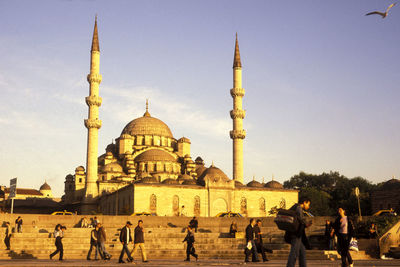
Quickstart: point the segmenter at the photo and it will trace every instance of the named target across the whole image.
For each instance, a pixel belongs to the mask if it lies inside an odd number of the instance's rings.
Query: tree
[[[354,194],[355,187],[358,187],[360,191],[360,204],[363,216],[371,214],[371,203],[370,196],[372,192],[378,186],[361,177],[355,177],[351,179],[339,174],[339,172],[334,172],[330,172],[317,175],[302,172],[290,178],[290,180],[284,182],[284,187],[290,189],[300,189],[300,196],[306,195],[312,199],[312,212],[319,216],[326,215],[335,215],[338,208],[341,207],[346,210],[349,215],[358,215],[358,205],[356,196]]]

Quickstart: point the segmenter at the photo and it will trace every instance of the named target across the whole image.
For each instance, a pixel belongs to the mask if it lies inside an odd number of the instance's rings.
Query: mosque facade
[[[99,108],[102,102],[98,89],[102,79],[100,72],[100,53],[96,18],[92,42],[90,72],[87,78],[90,85],[89,96],[85,99],[89,109],[88,118],[83,122],[88,130],[86,167],[78,166],[73,174],[67,175],[65,179],[65,193],[63,197],[64,207],[82,214],[101,213],[107,215],[131,214],[137,212],[148,212],[163,216],[214,216],[221,212],[238,212],[245,216],[256,217],[271,215],[275,209],[287,207],[297,202],[299,191],[286,189],[278,182],[273,180],[265,184],[254,180],[244,185],[243,172],[243,139],[247,136],[242,124],[246,113],[241,106],[245,91],[242,87],[242,68],[238,40],[236,36],[233,70],[233,87],[230,91],[233,101],[233,109],[229,112],[233,122],[233,130],[229,132],[233,143],[233,179],[229,178],[224,172],[213,164],[207,168],[202,158],[197,156],[193,161],[190,149],[191,141],[187,137],[175,138],[170,129],[164,122],[150,114],[147,101],[143,116],[132,120],[124,128],[118,138],[106,147],[104,154],[98,156],[98,134],[102,124],[99,118]]]

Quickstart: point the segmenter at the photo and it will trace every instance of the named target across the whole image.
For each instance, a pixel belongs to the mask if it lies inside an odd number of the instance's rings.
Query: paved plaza
[[[132,266],[130,265],[139,266],[258,266],[281,267],[286,266],[286,261],[280,260],[274,260],[264,263],[263,262],[257,263],[244,263],[243,261],[233,260],[203,260],[187,262],[174,260],[152,260],[148,263],[144,263],[140,261],[135,261],[134,265],[133,263],[118,264],[117,260],[105,261],[68,260],[61,262],[57,260],[49,260],[15,259],[13,260],[0,260],[0,266],[19,266],[23,267],[30,266],[85,266]],[[374,267],[385,266],[400,266],[400,260],[362,260],[354,262],[354,266]],[[307,266],[316,267],[340,267],[340,261],[318,260],[311,260],[307,262]]]

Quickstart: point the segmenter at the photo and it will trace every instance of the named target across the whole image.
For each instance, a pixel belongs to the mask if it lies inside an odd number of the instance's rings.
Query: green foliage
[[[354,194],[354,188],[358,187],[360,191],[360,203],[362,215],[371,215],[371,206],[370,197],[371,193],[377,186],[373,184],[361,177],[355,177],[350,179],[336,172],[330,172],[317,175],[301,172],[297,175],[295,175],[288,181],[284,181],[284,187],[291,189],[300,189],[300,196],[308,196],[312,199],[311,212],[317,216],[329,216],[336,215],[337,208],[341,207],[345,209],[349,215],[358,215],[358,202],[357,198]]]
[[[376,225],[377,229],[377,233],[379,237],[383,235],[385,233],[399,221],[399,217],[397,216],[375,216],[369,218],[368,221],[357,222],[355,225],[357,232],[359,236],[368,236],[368,232],[371,225],[373,223]]]
[[[315,187],[308,187],[300,191],[300,196],[298,197],[306,196],[310,198],[311,200],[312,206],[311,204],[310,212],[315,216],[320,216],[326,214],[326,213],[331,214],[335,211],[331,210],[330,209],[329,204],[331,200],[332,197],[326,192],[321,190],[319,190]]]

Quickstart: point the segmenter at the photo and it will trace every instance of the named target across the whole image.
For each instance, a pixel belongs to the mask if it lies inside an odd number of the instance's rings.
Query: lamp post
[[[360,200],[359,198],[360,192],[358,187],[355,187],[355,191],[354,191],[356,196],[358,200],[359,217],[359,220],[362,221],[362,218],[360,204]]]

